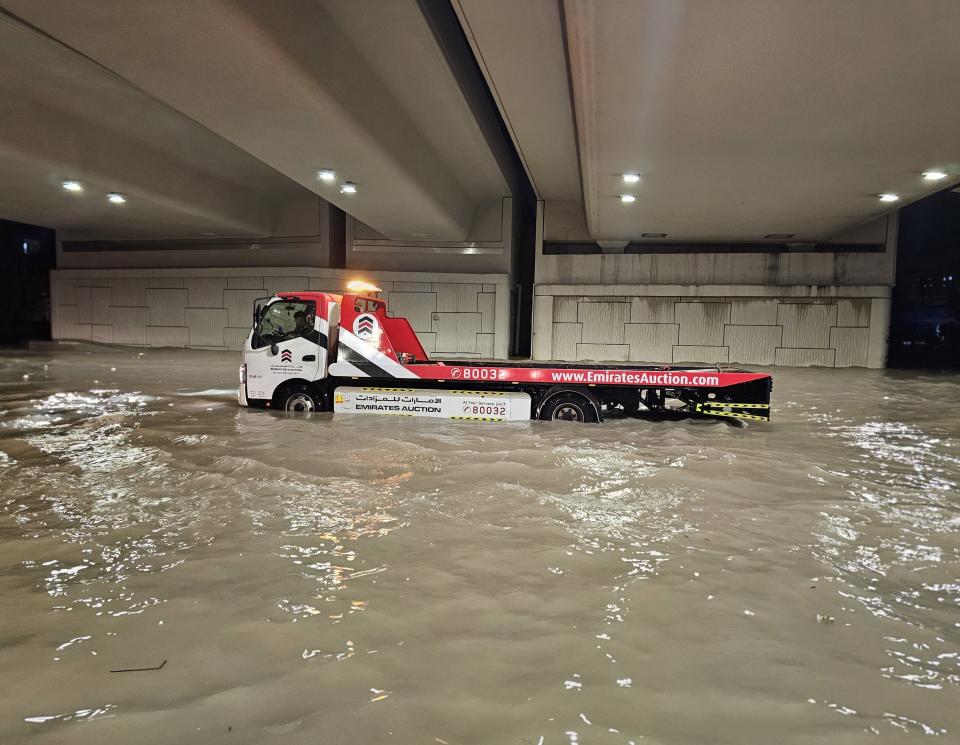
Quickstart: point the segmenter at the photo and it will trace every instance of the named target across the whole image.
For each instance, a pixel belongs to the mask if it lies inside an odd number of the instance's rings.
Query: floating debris
[[[167,661],[165,658],[159,665],[151,667],[130,668],[122,669],[113,669],[108,672],[115,673],[137,672],[146,671],[156,671],[162,669],[166,665]]]

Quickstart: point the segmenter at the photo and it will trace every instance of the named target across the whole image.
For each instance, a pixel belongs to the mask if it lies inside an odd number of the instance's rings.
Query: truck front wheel
[[[280,408],[287,411],[296,412],[306,412],[323,411],[323,402],[321,396],[312,387],[297,384],[289,387],[283,391],[279,398]]]

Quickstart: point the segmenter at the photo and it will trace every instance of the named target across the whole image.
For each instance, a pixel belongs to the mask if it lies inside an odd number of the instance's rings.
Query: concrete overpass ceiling
[[[268,235],[289,203],[320,194],[386,237],[410,240],[465,240],[481,204],[511,191],[416,0],[287,0],[224,0],[133,3],[122,0],[0,0],[0,90],[4,115],[0,124],[1,189],[10,219],[54,225],[69,237]],[[951,0],[863,2],[859,0],[714,3],[667,0],[450,0],[539,198],[569,204],[565,214],[582,210],[589,235],[598,240],[627,240],[665,233],[668,240],[759,240],[770,234],[790,235],[797,241],[827,241],[885,212],[960,180],[960,111],[950,94],[960,52],[952,37],[960,26],[960,5]],[[91,200],[107,188],[135,195],[121,211]],[[80,197],[50,189],[67,177],[95,185]],[[919,174],[930,167],[947,171],[944,182],[925,182]],[[337,180],[326,184],[317,178],[319,168],[335,168]],[[355,195],[340,194],[343,179],[359,184]],[[881,191],[900,194],[898,203],[878,202]],[[639,184],[624,185],[623,172],[639,173]],[[620,203],[621,193],[636,195],[632,204]]]
[[[509,194],[509,189],[488,147],[480,128],[424,18],[413,0],[366,0],[362,2],[347,0],[324,0],[344,32],[394,100],[397,106],[423,136],[471,200],[503,197]]]
[[[454,0],[541,198],[570,200],[577,149],[588,232],[596,240],[635,240],[645,233],[663,233],[676,240],[762,240],[766,234],[792,234],[796,240],[825,240],[949,184],[922,180],[924,169],[944,168],[952,180],[960,179],[960,110],[951,94],[960,56],[955,39],[960,23],[960,5],[952,0],[864,2],[860,0],[814,3],[803,0],[746,0],[734,3],[676,0],[530,1],[516,4],[503,0]],[[633,186],[623,184],[623,172],[639,173],[642,182]],[[883,191],[901,195],[896,204],[878,202]],[[569,119],[571,93],[576,126],[572,137]],[[637,196],[633,204],[620,203],[622,192]],[[559,61],[564,40],[570,67]]]
[[[480,200],[507,194],[506,186],[414,0],[376,0],[359,4],[337,0],[292,0],[281,4],[258,0],[213,0],[203,3],[179,0],[156,3],[130,3],[123,0],[57,0],[40,4],[24,0],[2,0],[5,8],[307,189],[331,201],[389,237],[463,240],[467,235]],[[316,178],[319,168],[336,169],[338,181],[326,184]],[[341,195],[338,184],[346,179],[359,185],[356,194]]]
[[[825,2],[749,0],[735,3],[644,0],[585,3],[567,0],[564,5],[585,187],[587,224],[597,238],[629,238],[644,232],[664,232],[672,238],[760,238],[769,233],[791,233],[801,239],[827,239],[890,208],[876,196],[887,191],[901,195],[900,205],[944,186],[923,181],[920,173],[939,166],[960,177],[960,110],[951,94],[960,60],[956,34],[960,26],[960,4],[946,0],[918,4],[909,0]],[[632,205],[616,200],[625,189],[619,174],[632,170],[643,176]]]
[[[452,0],[464,30],[539,199],[578,202],[582,200],[573,113],[571,108],[560,4],[555,0]]]
[[[280,205],[310,195],[306,190],[212,133],[48,37],[5,16],[0,16],[0,197],[4,218],[56,227],[67,238],[198,236],[206,232],[221,235],[270,235]],[[122,192],[128,199],[121,207],[106,201],[107,192]],[[78,180],[85,189],[72,194],[61,187],[64,180]]]

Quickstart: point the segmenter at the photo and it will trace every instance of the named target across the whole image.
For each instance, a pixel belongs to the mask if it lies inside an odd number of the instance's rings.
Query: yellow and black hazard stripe
[[[722,402],[713,401],[696,403],[694,412],[707,415],[733,418],[743,420],[765,421],[769,419],[769,404]],[[743,410],[763,410],[765,414],[757,414],[745,413]]]
[[[417,389],[409,388],[400,388],[378,387],[362,387],[361,390],[368,392],[387,392],[391,393],[398,392],[413,392]]]
[[[744,420],[766,421],[770,417],[765,416],[746,414],[737,412],[711,411],[699,411],[699,413],[712,416],[727,417]]]
[[[449,392],[454,394],[487,396],[502,396],[506,393],[502,391],[488,391],[466,390],[453,390]]]
[[[504,417],[490,417],[468,416],[451,416],[450,419],[455,420],[485,421],[505,421]]]
[[[708,401],[697,404],[698,407],[719,407],[723,408],[730,407],[734,407],[744,409],[762,409],[769,410],[769,404],[745,403],[722,402],[716,401]]]

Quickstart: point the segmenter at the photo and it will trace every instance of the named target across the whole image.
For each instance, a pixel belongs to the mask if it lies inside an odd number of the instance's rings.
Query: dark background
[[[947,189],[901,209],[895,289],[894,287],[888,365],[892,367],[960,367],[960,340],[958,336],[960,312],[960,193]]]
[[[50,298],[49,271],[56,266],[55,232],[49,229],[0,219],[0,344],[19,344],[31,339],[50,339]]]

